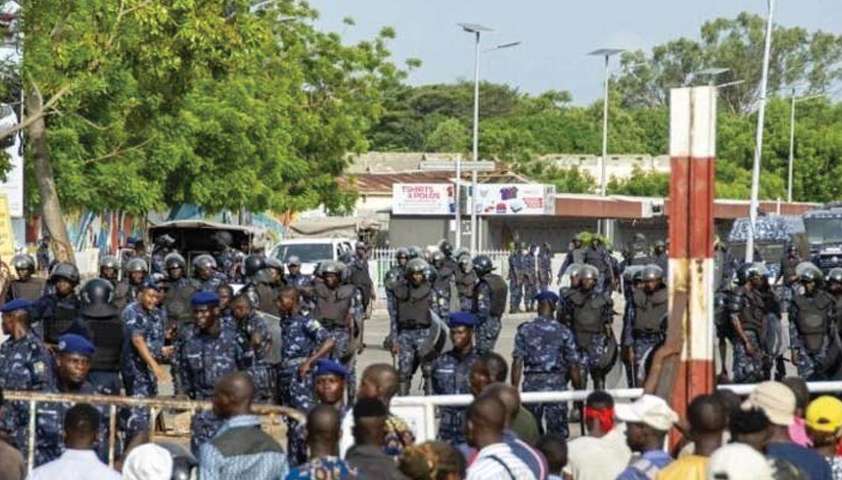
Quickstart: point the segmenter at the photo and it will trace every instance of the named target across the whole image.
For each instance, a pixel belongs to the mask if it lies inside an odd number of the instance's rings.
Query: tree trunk
[[[42,116],[27,127],[27,133],[31,157],[33,162],[41,200],[41,208],[43,215],[43,220],[50,235],[55,256],[59,261],[75,263],[74,250],[69,240],[60,202],[56,188],[54,176],[47,149],[46,138],[46,119]],[[43,106],[43,100],[38,90],[26,92],[26,111],[31,112],[39,112]]]

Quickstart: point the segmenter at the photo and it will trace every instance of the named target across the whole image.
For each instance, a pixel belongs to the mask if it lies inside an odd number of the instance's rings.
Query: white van
[[[297,256],[302,263],[301,272],[305,274],[313,274],[317,263],[327,260],[338,260],[344,252],[352,251],[353,247],[352,240],[341,238],[302,238],[296,239],[285,240],[276,245],[270,255],[278,259],[285,264],[291,256]]]

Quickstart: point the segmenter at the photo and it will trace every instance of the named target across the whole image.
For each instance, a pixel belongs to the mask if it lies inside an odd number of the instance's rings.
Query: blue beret
[[[324,359],[319,359],[316,363],[316,368],[314,374],[314,378],[324,375],[335,375],[340,377],[346,379],[348,375],[348,370],[338,363],[332,360]]]
[[[82,336],[77,334],[64,334],[59,339],[58,349],[60,353],[71,353],[83,355],[89,357],[93,356],[95,352],[95,347],[89,340]]]
[[[152,278],[150,277],[151,278],[146,278],[141,284],[141,290],[149,289],[153,289],[159,291],[161,291],[161,285]]]
[[[476,326],[477,320],[476,316],[470,312],[458,311],[449,314],[448,327],[453,328],[460,326],[464,326],[472,328]]]
[[[551,291],[542,291],[535,295],[534,299],[538,301],[546,301],[557,302],[559,299],[558,295]]]
[[[27,310],[31,307],[31,303],[23,299],[15,299],[11,301],[6,303],[0,308],[0,312],[4,313],[13,311],[18,310]]]
[[[220,299],[217,293],[210,291],[198,291],[192,295],[191,300],[191,305],[194,307],[198,307],[207,306],[212,307],[219,306],[220,302]]]

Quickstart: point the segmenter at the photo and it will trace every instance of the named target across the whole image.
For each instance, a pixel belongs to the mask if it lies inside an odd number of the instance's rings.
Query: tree
[[[204,2],[129,0],[33,0],[24,4],[23,29],[27,52],[23,67],[28,114],[21,124],[0,135],[26,128],[29,144],[27,169],[38,182],[38,195],[29,199],[39,202],[48,230],[60,245],[68,246],[61,209],[122,210],[138,213],[191,201],[211,212],[227,209],[294,211],[323,204],[336,211],[348,206],[354,194],[340,191],[335,180],[346,165],[346,153],[363,151],[367,146],[365,134],[382,113],[382,90],[403,78],[404,73],[388,62],[386,43],[395,33],[386,27],[375,39],[347,46],[338,35],[317,31],[309,21],[318,14],[299,0],[281,0],[258,15],[249,14],[250,1]],[[73,253],[60,251],[60,258],[71,259]]]
[[[670,174],[654,171],[645,171],[638,166],[634,166],[630,177],[623,179],[618,179],[612,176],[607,185],[608,194],[636,196],[665,197],[669,195]]]
[[[463,152],[470,149],[471,141],[471,134],[468,128],[459,120],[455,118],[449,118],[440,122],[426,140],[426,152]]]

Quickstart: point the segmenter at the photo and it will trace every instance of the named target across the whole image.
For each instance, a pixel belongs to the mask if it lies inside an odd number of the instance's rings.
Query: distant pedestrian
[[[283,480],[289,470],[287,458],[281,446],[270,436],[262,430],[260,418],[252,414],[251,405],[255,390],[251,377],[245,372],[235,372],[222,377],[216,384],[213,399],[213,412],[216,417],[224,422],[212,439],[201,445],[199,453],[200,476],[202,480],[221,480],[239,478],[254,480]]]
[[[99,412],[89,404],[78,404],[68,410],[64,419],[65,450],[60,457],[33,470],[26,479],[31,480],[86,480],[94,478],[98,480],[117,480],[121,478],[120,474],[100,461],[94,451],[94,447],[97,441],[101,421]]]

